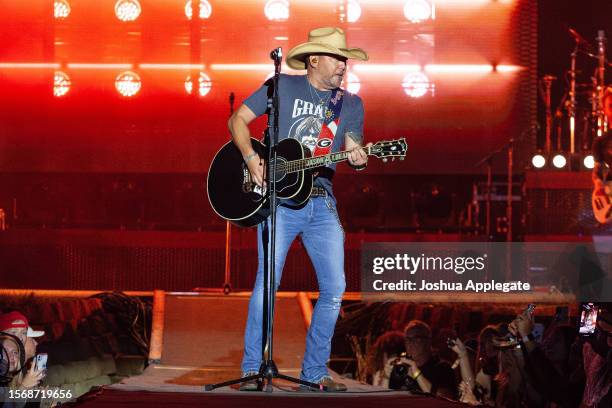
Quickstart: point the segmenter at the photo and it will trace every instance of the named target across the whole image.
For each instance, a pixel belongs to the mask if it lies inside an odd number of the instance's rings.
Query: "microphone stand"
[[[275,279],[275,253],[277,193],[276,186],[277,147],[279,138],[279,95],[278,91],[282,57],[282,50],[279,46],[270,53],[270,58],[274,61],[275,71],[273,79],[273,95],[268,100],[268,125],[265,137],[265,142],[267,149],[267,159],[266,163],[267,173],[265,180],[267,188],[262,189],[267,196],[270,209],[270,218],[269,226],[267,219],[262,222],[263,270],[264,276],[262,334],[262,362],[257,374],[220,383],[205,385],[205,391],[210,391],[222,387],[254,380],[261,380],[257,391],[261,391],[265,382],[265,391],[269,393],[273,391],[272,379],[277,378],[326,392],[327,386],[313,383],[279,373],[278,369],[273,359],[273,321],[276,290]]]
[[[228,221],[226,221],[226,240],[225,263],[225,271],[224,278],[223,293],[227,295],[232,291],[231,282],[231,278],[230,274],[231,270],[231,223]],[[229,96],[230,114],[230,118],[234,112],[234,106],[235,96],[232,91]]]

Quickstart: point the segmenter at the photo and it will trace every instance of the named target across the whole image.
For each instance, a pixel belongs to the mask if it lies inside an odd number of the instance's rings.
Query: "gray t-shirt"
[[[299,76],[281,74],[279,80],[280,97],[279,140],[289,137],[299,140],[304,146],[309,148],[312,153],[321,130],[325,108],[328,104],[332,91],[322,91],[312,88],[305,75]],[[361,143],[363,138],[363,121],[364,115],[363,104],[360,97],[345,91],[337,132],[330,152],[337,152],[342,149],[346,133],[350,132],[353,138]],[[269,80],[243,102],[248,107],[259,117],[267,112],[268,90],[273,80]],[[314,180],[315,185],[325,188],[333,198],[331,181],[327,178],[319,177]],[[336,164],[332,163],[327,166],[335,171]]]

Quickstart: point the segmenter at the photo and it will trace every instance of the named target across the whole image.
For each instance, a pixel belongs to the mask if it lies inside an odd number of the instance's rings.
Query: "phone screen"
[[[45,370],[47,365],[48,354],[44,353],[43,353],[36,355],[36,367],[37,371]]]
[[[586,336],[590,336],[595,332],[598,314],[599,312],[599,307],[593,303],[583,303],[581,306],[580,324],[579,329],[579,334]]]

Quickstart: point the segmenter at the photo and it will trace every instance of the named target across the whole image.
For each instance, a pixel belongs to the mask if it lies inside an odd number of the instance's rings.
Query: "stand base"
[[[272,380],[276,378],[292,382],[309,388],[313,391],[328,391],[327,386],[306,381],[279,373],[276,365],[273,360],[269,360],[262,362],[258,374],[226,381],[221,383],[211,384],[204,385],[204,391],[211,391],[215,389],[254,380],[261,380],[260,385],[256,391],[261,391],[265,389],[266,392],[273,392],[273,387]]]

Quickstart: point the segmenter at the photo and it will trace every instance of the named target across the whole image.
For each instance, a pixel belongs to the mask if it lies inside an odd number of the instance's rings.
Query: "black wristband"
[[[349,163],[350,167],[357,171],[359,171],[363,170],[367,167],[367,163],[365,163],[359,166],[355,165],[353,165]]]

